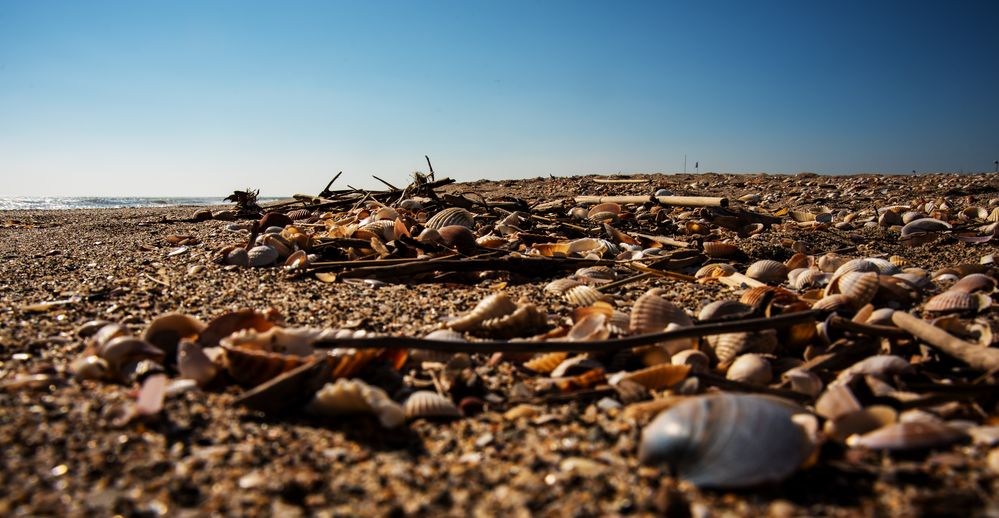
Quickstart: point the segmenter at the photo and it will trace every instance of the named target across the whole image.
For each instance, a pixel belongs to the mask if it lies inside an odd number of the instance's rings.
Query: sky
[[[263,197],[319,192],[338,171],[344,172],[334,187],[382,188],[372,174],[403,187],[413,171],[428,171],[423,155],[430,155],[437,176],[461,180],[646,172],[679,172],[699,164],[699,171],[795,173],[992,171],[999,144],[999,2],[736,1],[671,2],[507,1],[109,1],[0,0],[0,195],[224,196],[235,189],[256,188]]]

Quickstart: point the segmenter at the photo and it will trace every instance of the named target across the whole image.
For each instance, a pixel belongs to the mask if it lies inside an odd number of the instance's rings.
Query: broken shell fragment
[[[907,450],[933,448],[945,446],[965,438],[965,433],[944,423],[929,421],[911,421],[895,423],[888,425],[862,435],[855,435],[848,438],[846,442],[850,447],[861,447],[878,450]]]
[[[470,312],[459,318],[448,323],[447,327],[456,331],[463,332],[470,331],[479,328],[480,324],[486,320],[498,318],[507,315],[516,311],[517,306],[506,293],[496,293],[488,296],[477,304]]]
[[[371,386],[359,380],[338,379],[335,383],[328,383],[316,393],[315,397],[306,405],[306,411],[311,414],[321,416],[335,416],[366,413],[375,415],[384,428],[394,428],[400,425],[405,421],[406,415],[403,407],[389,398],[385,391],[380,388]]]

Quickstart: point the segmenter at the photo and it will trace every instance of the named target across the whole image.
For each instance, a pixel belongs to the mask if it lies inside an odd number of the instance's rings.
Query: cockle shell
[[[827,283],[831,276],[830,274],[822,272],[820,270],[809,268],[803,268],[795,271],[799,272],[792,277],[789,271],[789,283],[792,288],[798,290],[803,290],[809,288],[822,286]]]
[[[547,315],[532,304],[526,304],[519,307],[510,314],[499,317],[487,319],[481,322],[478,327],[482,332],[496,337],[504,338],[523,337],[532,335],[544,330],[547,326]]]
[[[764,283],[779,283],[786,279],[787,272],[787,268],[782,262],[766,259],[764,260],[756,261],[747,268],[746,275],[749,277]]]
[[[598,301],[604,300],[608,297],[590,285],[579,285],[566,290],[563,294],[564,299],[571,304],[578,306],[588,306],[593,304]]]
[[[456,405],[449,399],[442,396],[435,392],[427,391],[416,391],[409,396],[403,405],[405,416],[408,419],[431,418],[459,418],[461,414]]]
[[[762,385],[768,384],[771,380],[773,376],[769,360],[758,354],[742,354],[735,359],[729,367],[726,373],[726,378],[735,381],[746,383]]]
[[[730,275],[736,273],[736,269],[733,265],[725,263],[712,263],[704,266],[697,270],[694,275],[696,279],[703,279],[715,277],[721,277]]]
[[[876,272],[865,272],[853,271],[844,274],[834,280],[829,286],[826,291],[827,295],[836,293],[837,291],[847,297],[854,308],[858,308],[872,301],[879,288],[879,274]]]
[[[633,333],[643,334],[663,331],[671,323],[681,326],[693,326],[693,321],[684,311],[661,296],[663,290],[653,288],[638,298],[632,308],[629,327]]]
[[[232,379],[238,384],[245,387],[253,387],[265,382],[283,373],[301,366],[309,361],[311,357],[268,352],[259,350],[253,350],[223,345],[224,356],[226,369]]]
[[[365,413],[374,414],[384,428],[394,428],[400,425],[405,421],[406,415],[404,408],[393,400],[380,388],[369,385],[359,380],[340,379],[333,383],[328,383],[318,391],[313,399],[306,407],[306,411],[314,415],[327,416],[334,416]]]
[[[906,450],[931,448],[945,446],[967,437],[965,433],[946,424],[932,421],[913,421],[893,423],[862,435],[855,435],[847,439],[847,444],[852,447],[861,447],[880,450]]]
[[[568,358],[569,354],[565,352],[554,352],[539,355],[524,363],[523,366],[539,374],[549,374],[560,364]]]
[[[703,242],[703,250],[705,255],[711,258],[720,258],[729,257],[738,253],[739,249],[737,245],[731,243],[714,241]]]
[[[710,342],[714,349],[714,353],[720,364],[727,365],[739,355],[748,352],[754,352],[766,354],[772,353],[777,345],[777,333],[772,328],[755,333],[744,332],[719,334]]]
[[[579,285],[584,284],[579,281],[569,278],[560,278],[552,281],[545,285],[544,291],[556,295],[561,295],[567,290]]]
[[[314,351],[313,344],[317,341],[331,336],[331,331],[305,327],[301,328],[288,328],[275,326],[265,331],[261,332],[251,328],[238,330],[219,342],[223,345],[233,347],[302,356],[312,355]]]
[[[377,220],[363,225],[356,230],[353,237],[360,239],[370,240],[372,237],[376,237],[385,242],[392,241],[397,237],[395,231],[395,224],[394,220]]]
[[[287,214],[289,218],[295,221],[303,220],[307,219],[311,216],[311,212],[307,209],[298,209],[291,211]]]
[[[450,207],[439,212],[427,220],[425,227],[428,228],[438,230],[446,226],[454,225],[458,225],[466,227],[473,230],[475,226],[474,219],[474,214],[460,207]]]
[[[819,257],[816,261],[816,265],[821,271],[829,273],[834,272],[841,266],[850,260],[848,257],[833,253],[828,253]]]
[[[196,317],[176,312],[169,312],[153,319],[142,334],[142,339],[161,349],[169,358],[175,355],[180,339],[197,337],[206,327],[205,323]]]
[[[481,247],[493,249],[502,247],[509,243],[506,238],[490,234],[489,234],[484,236],[476,238],[476,244]]]
[[[948,290],[929,299],[925,304],[924,309],[929,312],[944,313],[954,313],[977,312],[988,307],[991,303],[990,297],[986,295],[977,293],[970,293],[963,291]]]
[[[722,318],[734,315],[746,314],[753,309],[751,306],[735,300],[718,300],[705,305],[698,314],[698,320],[703,322]]]
[[[506,293],[494,293],[481,301],[467,314],[459,318],[448,323],[447,327],[460,332],[470,331],[478,328],[483,321],[490,319],[498,318],[512,313],[517,309],[517,305],[513,301]]]
[[[648,390],[660,390],[668,388],[684,380],[693,368],[688,365],[678,365],[664,364],[655,365],[636,371],[619,373],[609,379],[610,384],[614,385],[623,381],[636,383],[642,386]]]
[[[653,465],[666,464],[674,474],[700,487],[735,488],[782,480],[792,474],[812,453],[815,447],[808,435],[791,417],[802,410],[790,402],[772,397],[742,394],[723,394],[694,397],[679,403],[660,414],[643,430],[639,451],[640,462]]]
[[[996,280],[989,276],[981,273],[973,273],[963,277],[950,287],[948,291],[956,291],[969,293],[980,292],[989,294],[996,290]]]

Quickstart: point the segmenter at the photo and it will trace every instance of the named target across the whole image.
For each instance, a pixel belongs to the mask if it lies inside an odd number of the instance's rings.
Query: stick
[[[331,191],[329,190],[333,183],[339,178],[343,171],[339,171],[321,192],[318,196],[320,198],[327,197]]]
[[[906,312],[896,311],[892,314],[892,320],[898,327],[907,331],[915,337],[951,356],[965,362],[971,367],[979,370],[988,371],[999,367],[999,349],[977,345],[964,341],[929,323]]]
[[[388,182],[378,177],[379,176],[372,175],[372,177],[389,187],[392,191],[398,191],[401,190]]]
[[[428,166],[430,173],[430,177],[432,183],[434,181],[435,173],[428,155],[425,155],[425,158],[428,164]]]
[[[718,197],[678,196],[577,196],[574,200],[578,203],[637,203],[641,204],[646,203],[659,203],[676,206],[699,207],[727,207],[729,203],[728,198]]]
[[[594,178],[592,181],[599,184],[632,184],[647,183],[650,181],[647,179],[616,179]]]
[[[651,277],[653,276],[653,273],[641,273],[602,285],[596,287],[597,291],[604,292]]]
[[[753,318],[703,324],[667,331],[607,340],[579,342],[555,341],[535,342],[513,341],[458,342],[442,340],[432,340],[402,336],[384,336],[322,340],[314,344],[316,348],[335,348],[339,347],[361,349],[384,348],[397,348],[431,350],[448,352],[485,353],[505,352],[510,353],[585,352],[613,352],[678,339],[784,327],[804,322],[813,322],[821,313],[813,309],[766,318]]]
[[[830,321],[831,327],[868,335],[882,337],[903,337],[907,335],[905,331],[896,327],[868,324],[857,322],[841,317],[837,315],[833,315]]]

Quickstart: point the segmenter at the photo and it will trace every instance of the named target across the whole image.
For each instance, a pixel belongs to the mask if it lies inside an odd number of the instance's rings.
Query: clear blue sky
[[[319,191],[339,169],[343,184],[377,187],[370,174],[404,185],[412,170],[426,170],[423,154],[430,154],[438,174],[463,180],[618,172],[675,172],[699,160],[703,172],[880,172],[990,170],[999,150],[999,2],[663,2],[501,1],[407,2],[98,1],[0,0],[0,195],[223,195],[236,188],[253,187],[270,196]]]

